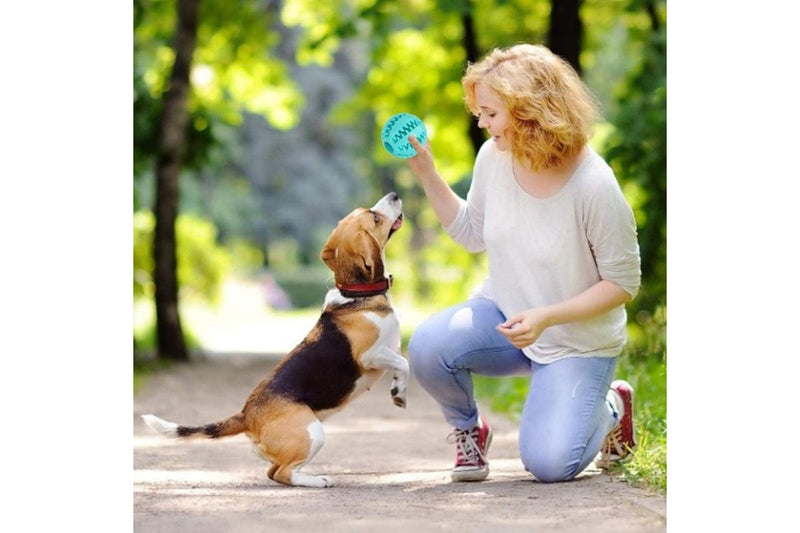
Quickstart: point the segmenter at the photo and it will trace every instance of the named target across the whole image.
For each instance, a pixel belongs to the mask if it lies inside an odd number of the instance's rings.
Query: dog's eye
[[[375,224],[379,224],[382,216],[377,213],[373,212],[373,215]]]

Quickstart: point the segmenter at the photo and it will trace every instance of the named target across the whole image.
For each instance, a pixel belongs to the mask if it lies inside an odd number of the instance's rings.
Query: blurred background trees
[[[464,298],[485,272],[484,256],[467,254],[444,235],[419,186],[403,161],[388,156],[379,143],[379,128],[393,113],[406,111],[424,119],[441,175],[463,196],[469,187],[473,158],[484,136],[464,106],[460,79],[467,62],[476,60],[493,48],[524,42],[546,43],[575,66],[603,104],[605,116],[591,143],[611,164],[636,215],[643,261],[642,295],[629,306],[633,333],[666,305],[666,2],[654,0],[397,0],[245,0],[238,2],[198,1],[198,20],[186,99],[185,143],[175,197],[175,244],[177,264],[173,270],[180,297],[215,299],[221,279],[234,272],[255,277],[268,270],[297,305],[320,305],[329,275],[318,259],[319,250],[338,219],[355,206],[366,205],[393,189],[403,197],[407,224],[388,251],[396,283],[393,292],[410,304],[439,308]],[[134,209],[135,213],[134,296],[137,301],[152,301],[157,283],[154,257],[148,251],[156,237],[150,227],[157,224],[158,160],[163,154],[161,130],[176,52],[175,41],[178,6],[175,0],[138,0],[134,2]],[[183,357],[180,351],[162,345],[158,351],[162,357]]]

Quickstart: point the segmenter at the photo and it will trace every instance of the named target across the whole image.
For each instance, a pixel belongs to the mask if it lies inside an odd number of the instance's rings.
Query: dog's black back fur
[[[353,391],[356,381],[361,374],[351,352],[350,340],[335,326],[331,313],[323,312],[315,327],[319,330],[319,337],[312,342],[303,341],[275,370],[266,390],[306,405],[315,411],[336,408]]]

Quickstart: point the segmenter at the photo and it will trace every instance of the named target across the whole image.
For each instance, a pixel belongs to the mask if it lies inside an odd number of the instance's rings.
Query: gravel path
[[[337,533],[342,532],[515,531],[666,532],[666,502],[664,496],[648,494],[591,467],[572,482],[552,484],[540,483],[524,470],[517,453],[517,425],[484,409],[495,433],[489,457],[492,471],[488,480],[480,483],[450,483],[449,476],[455,448],[444,440],[449,431],[433,401],[411,380],[408,409],[395,408],[390,399],[388,377],[325,423],[326,443],[304,472],[331,475],[336,486],[326,489],[284,487],[266,478],[267,463],[254,455],[247,437],[238,436],[218,441],[174,441],[153,433],[139,418],[149,412],[178,423],[205,424],[238,412],[249,393],[275,363],[277,358],[230,356],[179,365],[149,378],[134,400],[134,526],[136,532],[241,532],[284,531]]]

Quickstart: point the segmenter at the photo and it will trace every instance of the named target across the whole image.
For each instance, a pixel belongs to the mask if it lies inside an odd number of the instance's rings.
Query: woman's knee
[[[575,477],[580,460],[572,451],[571,447],[552,442],[542,442],[537,445],[521,445],[520,450],[521,459],[526,469],[538,480],[546,483],[568,481]]]

